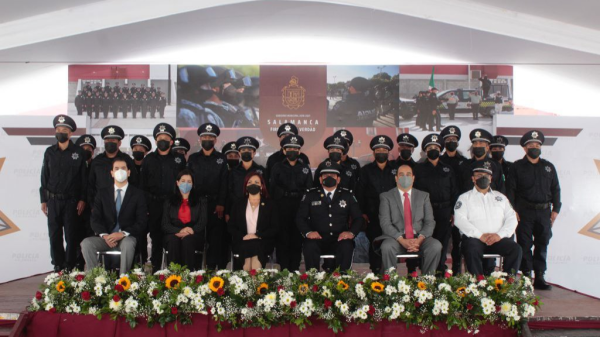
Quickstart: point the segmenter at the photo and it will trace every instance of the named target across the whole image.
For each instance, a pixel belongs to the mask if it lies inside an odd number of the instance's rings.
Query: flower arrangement
[[[520,330],[521,323],[534,315],[541,303],[534,294],[531,280],[526,277],[518,277],[497,271],[488,277],[465,274],[454,277],[449,273],[442,277],[410,275],[402,278],[394,269],[383,275],[334,272],[330,274],[313,270],[303,273],[263,269],[258,271],[190,271],[173,263],[169,268],[148,276],[138,268],[125,275],[117,275],[98,268],[86,273],[75,271],[69,274],[53,273],[47,276],[41,288],[32,300],[29,310],[94,315],[99,316],[108,315],[114,319],[124,317],[133,329],[144,318],[149,326],[159,323],[162,327],[169,322],[191,324],[191,314],[209,314],[221,330],[221,323],[228,323],[232,328],[249,327],[267,328],[286,323],[295,324],[301,329],[311,324],[311,320],[318,319],[324,321],[336,332],[342,331],[348,323],[365,323],[373,325],[383,321],[403,322],[420,327],[423,331],[437,328],[436,323],[444,322],[448,326],[476,333],[480,325],[490,323]]]

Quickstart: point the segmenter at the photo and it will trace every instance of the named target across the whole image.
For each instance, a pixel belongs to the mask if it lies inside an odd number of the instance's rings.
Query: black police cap
[[[142,135],[136,135],[132,137],[131,136],[130,145],[131,149],[135,146],[141,146],[146,147],[147,151],[151,151],[152,149],[152,144],[150,140],[146,137]]]
[[[407,145],[413,147],[417,147],[419,143],[416,137],[415,138],[412,134],[406,133],[402,133],[397,136],[397,144],[400,145]]]
[[[123,139],[125,135],[124,131],[121,127],[114,125],[109,125],[105,127],[104,127],[101,132],[101,138],[104,139],[116,139],[121,140]]]
[[[290,123],[284,123],[279,127],[277,132],[277,136],[280,137],[283,135],[297,135],[298,133],[298,129],[294,124]]]
[[[92,149],[96,149],[96,142],[95,137],[89,134],[85,134],[81,136],[76,140],[75,145],[81,146],[88,145],[92,147]]]
[[[470,139],[472,143],[476,141],[481,141],[489,143],[493,142],[492,141],[492,134],[486,130],[477,128],[479,129],[473,129],[470,133]]]
[[[234,152],[239,153],[236,142],[232,141],[225,144],[222,149],[222,153],[226,155],[227,154],[231,152]]]
[[[347,142],[343,137],[334,135],[329,137],[325,140],[323,145],[325,149],[336,148],[344,150],[347,146]]]
[[[304,138],[298,135],[288,135],[280,142],[280,146],[283,148],[301,148],[304,144]]]
[[[70,117],[66,115],[61,115],[56,116],[53,121],[53,125],[55,129],[58,127],[65,127],[69,128],[73,132],[75,132],[77,128],[75,121]]]
[[[236,142],[236,145],[239,150],[243,148],[250,148],[256,150],[259,148],[260,144],[258,140],[252,137],[247,136],[239,138]]]
[[[156,126],[153,131],[153,136],[155,140],[159,135],[164,134],[168,135],[172,138],[170,139],[175,139],[176,137],[176,131],[174,127],[167,123],[161,123],[157,125]]]
[[[494,135],[492,139],[492,144],[491,142],[490,147],[506,147],[509,143],[509,139],[501,135]]]
[[[352,146],[353,142],[353,135],[350,131],[345,129],[343,129],[336,131],[334,134],[334,136],[338,136],[338,135],[344,138],[347,142],[349,146]]]
[[[543,133],[541,131],[537,130],[531,130],[523,135],[520,141],[520,145],[523,147],[529,143],[532,142],[536,142],[540,144],[541,146],[545,141],[545,137]]]
[[[394,146],[394,143],[391,138],[385,135],[379,135],[374,137],[373,137],[370,143],[370,147],[373,151],[374,150],[378,148],[385,148],[389,150],[392,150]]]
[[[446,127],[441,131],[440,135],[444,140],[448,137],[454,136],[455,138],[456,136],[459,141],[461,138],[461,132],[460,128],[454,125],[450,125]]]
[[[473,174],[476,172],[482,172],[487,173],[491,175],[493,174],[493,165],[491,161],[486,159],[487,160],[482,160],[476,161],[473,167]]]
[[[341,165],[332,161],[328,159],[328,160],[323,161],[318,167],[319,172],[320,170],[320,175],[322,175],[326,173],[334,173],[338,175],[339,176],[342,169]]]
[[[212,123],[206,123],[204,124],[203,124],[198,128],[197,133],[200,136],[207,135],[217,137],[220,135],[220,128],[216,125]]]
[[[184,149],[186,153],[190,150],[191,147],[189,142],[184,138],[175,138],[172,148],[172,150],[183,149]]]
[[[422,149],[424,152],[426,148],[430,145],[436,145],[440,147],[440,151],[442,151],[444,147],[444,143],[442,138],[440,134],[433,133],[424,137],[422,144]]]

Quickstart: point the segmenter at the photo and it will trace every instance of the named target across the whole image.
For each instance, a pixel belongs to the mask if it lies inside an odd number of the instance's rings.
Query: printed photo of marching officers
[[[127,128],[148,129],[161,120],[173,124],[175,115],[174,102],[175,93],[171,86],[170,65],[70,65],[69,70],[69,115],[86,115],[90,117],[93,129],[101,129],[107,125],[117,123]]]
[[[400,106],[399,110],[400,120],[399,126],[408,128],[412,131],[440,131],[446,124],[453,124],[462,127],[491,127],[493,116],[498,114],[514,114],[513,101],[513,66],[499,65],[411,65],[409,66],[400,66],[399,86],[400,98]]]
[[[186,65],[178,65],[177,70],[177,120],[176,124],[178,128],[196,128],[205,123],[212,123],[222,128],[259,128],[259,65],[250,66]]]
[[[399,127],[399,104],[398,100],[399,94],[399,65],[392,66],[382,65],[380,66],[327,66],[327,98],[328,102],[327,117],[327,127]]]

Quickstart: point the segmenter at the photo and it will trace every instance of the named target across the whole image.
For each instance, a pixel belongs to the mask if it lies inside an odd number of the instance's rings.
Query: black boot
[[[534,286],[535,289],[540,290],[549,290],[553,287],[545,281],[544,277],[544,273],[537,273],[536,271],[535,275]]]

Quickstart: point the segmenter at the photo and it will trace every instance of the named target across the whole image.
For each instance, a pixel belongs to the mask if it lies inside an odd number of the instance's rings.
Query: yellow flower
[[[124,276],[120,278],[119,283],[123,288],[126,291],[130,288],[131,282],[127,276]]]
[[[177,289],[179,285],[181,282],[181,276],[175,275],[170,275],[165,282],[166,287],[169,289]]]
[[[501,290],[500,289],[504,282],[502,279],[496,279],[495,282],[495,286],[497,290]]]
[[[214,292],[218,292],[220,288],[222,288],[224,284],[224,280],[221,278],[217,276],[211,278],[209,284],[209,288]]]
[[[344,291],[348,289],[349,287],[349,285],[343,281],[341,280],[340,280],[337,285],[337,289],[341,291]]]
[[[265,294],[268,289],[268,285],[266,283],[262,283],[257,289],[257,294],[262,295],[260,294]]]
[[[385,288],[385,286],[381,283],[377,282],[373,282],[371,285],[371,289],[376,292],[379,293],[383,292]]]
[[[64,282],[65,281],[62,281],[58,282],[56,286],[56,290],[60,293],[64,292],[66,288],[66,286]]]
[[[424,290],[427,289],[427,285],[423,282],[418,282],[417,286],[420,290]]]
[[[466,295],[466,289],[465,287],[461,287],[457,289],[456,292],[460,297],[464,298]]]
[[[304,295],[309,292],[308,291],[309,289],[307,284],[302,284],[299,286],[299,290],[298,290],[301,295]]]

